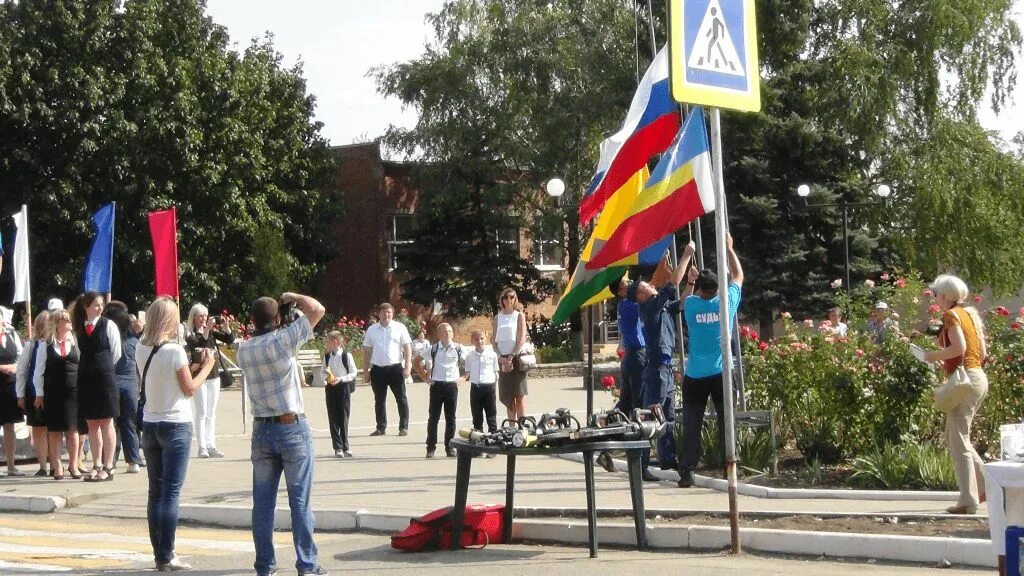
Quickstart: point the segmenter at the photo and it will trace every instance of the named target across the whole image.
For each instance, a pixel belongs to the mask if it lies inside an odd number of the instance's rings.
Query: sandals
[[[94,467],[88,476],[84,478],[84,481],[89,482],[101,482],[113,480],[113,472],[111,469],[104,467]]]

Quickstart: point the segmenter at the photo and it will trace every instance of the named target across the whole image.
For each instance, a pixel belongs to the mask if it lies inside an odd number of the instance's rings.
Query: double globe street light
[[[804,199],[805,205],[809,207],[833,207],[838,206],[842,208],[843,226],[844,262],[844,288],[848,293],[851,287],[850,272],[849,241],[848,222],[848,208],[853,207],[864,206],[878,204],[878,202],[871,201],[865,202],[848,202],[844,199],[837,203],[830,203],[808,204],[807,199],[811,192],[810,186],[806,184],[800,184],[797,189],[798,196]],[[889,185],[882,183],[877,186],[872,192],[880,198],[884,204],[886,202],[892,191]]]

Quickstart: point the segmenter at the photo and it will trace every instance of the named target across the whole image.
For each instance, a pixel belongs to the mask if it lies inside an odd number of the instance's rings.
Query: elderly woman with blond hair
[[[955,466],[959,495],[956,505],[946,509],[950,514],[974,514],[979,504],[985,500],[982,466],[983,462],[973,447],[970,438],[970,431],[972,420],[988,391],[988,379],[981,367],[987,353],[984,335],[984,327],[978,312],[972,307],[965,307],[964,303],[969,293],[967,285],[958,277],[950,275],[939,275],[930,287],[936,295],[936,303],[943,312],[943,325],[937,339],[941,349],[925,353],[924,360],[930,362],[942,362],[944,373],[948,378],[962,364],[970,379],[971,391],[960,403],[947,413],[945,431],[946,441]]]

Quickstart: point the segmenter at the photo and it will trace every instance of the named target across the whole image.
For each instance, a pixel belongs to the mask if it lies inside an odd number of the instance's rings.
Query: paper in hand
[[[915,358],[924,363],[928,363],[925,357],[926,351],[919,346],[915,344],[911,344],[910,349]]]

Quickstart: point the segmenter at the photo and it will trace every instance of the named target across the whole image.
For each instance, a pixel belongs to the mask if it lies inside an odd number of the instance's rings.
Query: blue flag
[[[91,220],[96,231],[96,235],[89,251],[83,274],[83,290],[106,294],[111,292],[112,267],[113,261],[115,202],[111,202],[98,210]]]

